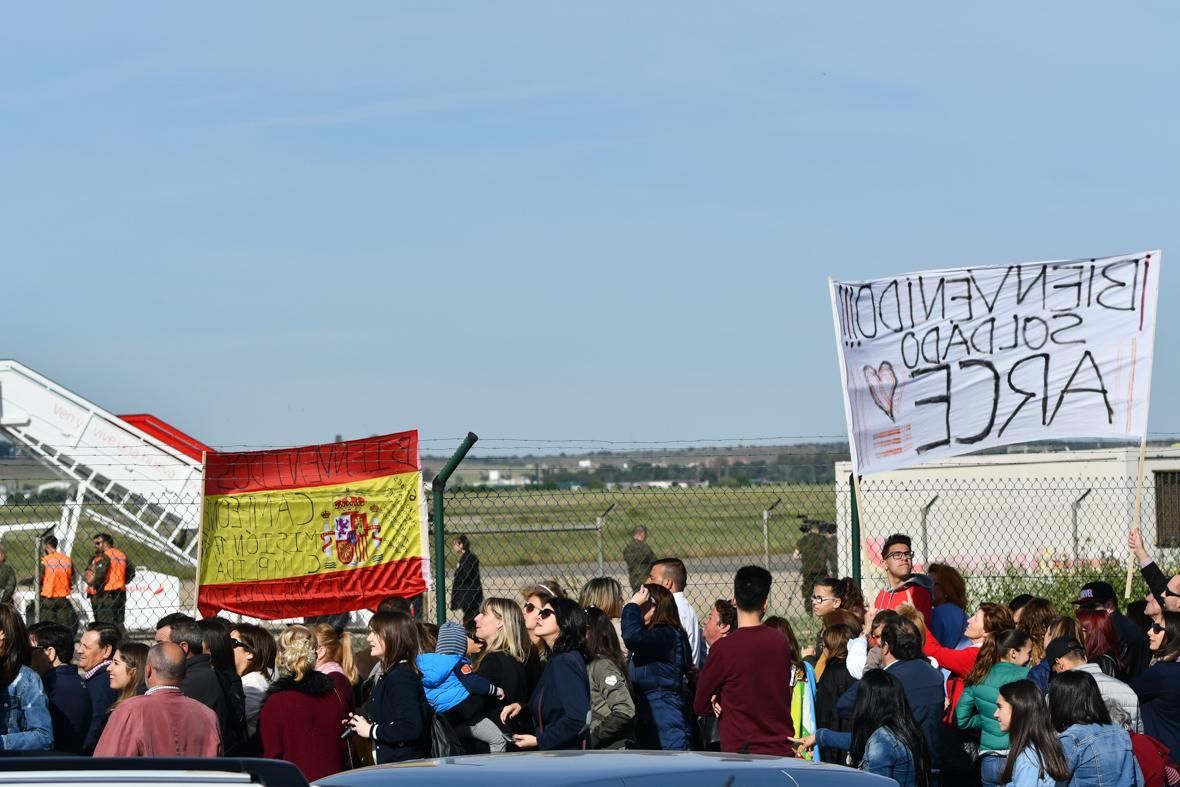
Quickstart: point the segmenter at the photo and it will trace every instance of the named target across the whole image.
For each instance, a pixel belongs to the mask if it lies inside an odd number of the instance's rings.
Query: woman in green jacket
[[[594,749],[610,748],[614,749],[631,748],[634,744],[634,731],[636,711],[621,646],[609,615],[595,606],[586,609],[588,621],[586,649],[591,659],[587,666],[590,688],[591,712],[591,744]]]
[[[1028,676],[1032,645],[1029,635],[1022,631],[1009,629],[988,634],[981,647],[976,663],[965,679],[965,689],[955,709],[955,723],[962,730],[981,730],[980,755],[981,779],[984,787],[996,787],[1003,770],[1009,743],[1008,735],[995,717],[1000,689],[1005,684],[1024,679]]]

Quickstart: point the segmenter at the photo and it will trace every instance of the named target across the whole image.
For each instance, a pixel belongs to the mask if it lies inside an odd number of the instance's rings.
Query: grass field
[[[835,521],[835,493],[831,486],[770,485],[749,487],[662,490],[656,489],[594,490],[518,490],[458,491],[446,497],[445,526],[448,534],[467,533],[485,566],[569,564],[596,561],[598,550],[595,521],[609,509],[602,531],[605,559],[618,560],[636,525],[647,526],[649,542],[657,553],[674,553],[683,558],[762,555],[763,551],[763,511],[779,500],[768,521],[771,554],[790,554],[800,535],[798,527],[801,517]]]
[[[36,539],[40,531],[23,530],[7,533],[1,542],[8,553],[8,562],[16,571],[19,584],[31,584],[39,561],[36,551]],[[170,558],[154,550],[123,537],[115,533],[116,545],[124,551],[137,567],[157,571],[188,579],[194,575],[193,569],[180,565]],[[55,522],[60,519],[62,508],[60,504],[23,504],[0,506],[0,527],[39,522]],[[106,527],[82,515],[79,524],[79,531],[71,552],[76,571],[82,571],[93,556],[91,537],[95,532],[107,531]]]

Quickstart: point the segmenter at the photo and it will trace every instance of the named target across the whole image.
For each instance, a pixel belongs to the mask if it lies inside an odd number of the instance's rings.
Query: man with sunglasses
[[[884,561],[889,586],[879,592],[872,606],[874,610],[896,609],[903,604],[912,604],[923,616],[927,629],[931,629],[932,613],[932,580],[924,574],[916,574],[912,572],[914,554],[911,547],[912,541],[908,535],[898,533],[889,536],[884,543],[881,554]]]
[[[1180,575],[1166,576],[1146,551],[1140,531],[1135,528],[1130,531],[1128,542],[1131,549],[1139,563],[1141,574],[1160,607],[1167,611],[1180,612]]]

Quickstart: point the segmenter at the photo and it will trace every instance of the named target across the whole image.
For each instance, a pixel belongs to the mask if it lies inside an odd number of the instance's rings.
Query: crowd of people
[[[7,696],[0,750],[103,756],[260,756],[290,760],[311,780],[361,765],[423,758],[437,752],[440,724],[461,753],[604,748],[703,750],[801,757],[888,775],[904,787],[943,784],[1101,787],[1180,784],[1174,763],[1180,741],[1180,576],[1168,576],[1151,560],[1136,533],[1129,541],[1152,593],[1123,615],[1113,589],[1103,581],[1086,583],[1068,610],[1031,595],[967,605],[966,581],[952,565],[934,564],[915,574],[910,538],[899,533],[886,539],[882,555],[889,583],[870,603],[850,578],[809,577],[811,609],[821,625],[815,638],[801,643],[787,619],[766,615],[773,579],[765,567],[745,566],[735,573],[732,595],[697,613],[685,595],[689,574],[682,560],[637,554],[648,574],[631,575],[630,596],[613,577],[592,578],[575,597],[551,578],[523,587],[519,600],[462,593],[463,622],[425,623],[408,600],[390,596],[372,616],[364,647],[326,621],[288,626],[277,634],[260,625],[174,613],[158,620],[153,643],[130,641],[113,622],[92,622],[80,636],[54,618],[27,627],[11,604],[0,604],[0,682]]]

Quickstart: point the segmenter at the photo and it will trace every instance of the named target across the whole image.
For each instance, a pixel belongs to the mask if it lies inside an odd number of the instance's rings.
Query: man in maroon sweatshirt
[[[693,707],[697,715],[715,712],[715,706],[720,708],[721,752],[793,756],[790,681],[793,668],[793,656],[789,642],[779,631],[762,625],[772,580],[771,574],[762,567],[747,566],[738,570],[734,583],[734,600],[737,610],[737,628],[715,644],[699,677]]]

